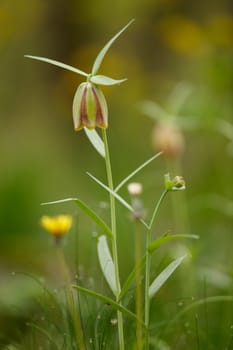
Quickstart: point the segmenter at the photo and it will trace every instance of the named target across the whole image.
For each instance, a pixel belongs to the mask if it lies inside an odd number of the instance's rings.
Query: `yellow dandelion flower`
[[[62,236],[67,233],[70,229],[72,225],[72,217],[68,215],[60,215],[56,216],[52,216],[54,217],[48,216],[44,216],[42,217],[40,222],[42,227],[49,233],[55,236]]]

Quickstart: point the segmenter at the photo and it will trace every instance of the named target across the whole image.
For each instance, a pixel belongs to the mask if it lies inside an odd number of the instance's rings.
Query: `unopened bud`
[[[102,92],[99,87],[95,85],[90,82],[84,82],[79,85],[75,94],[73,102],[73,115],[74,127],[76,131],[78,131],[85,127],[89,129],[93,129],[97,127],[102,128],[107,128],[108,124],[108,113],[107,104],[104,96]]]
[[[130,195],[133,196],[138,196],[142,194],[142,185],[141,183],[133,182],[129,184],[127,188]]]
[[[183,135],[180,129],[176,126],[170,123],[161,123],[157,125],[156,125],[153,131],[152,139],[153,145],[156,149],[156,150],[160,150],[164,152],[165,156],[172,158],[174,158],[178,157],[183,153],[184,145],[184,140]]]
[[[185,182],[182,176],[176,176],[172,179],[171,179],[169,174],[167,174],[164,176],[165,182],[165,188],[169,191],[175,191],[184,190],[186,187]]]
[[[129,193],[131,197],[131,202],[133,210],[132,217],[133,220],[142,219],[145,217],[145,211],[143,203],[140,197],[140,196],[142,193],[143,188],[141,183],[133,182],[135,183],[130,183],[127,188]]]

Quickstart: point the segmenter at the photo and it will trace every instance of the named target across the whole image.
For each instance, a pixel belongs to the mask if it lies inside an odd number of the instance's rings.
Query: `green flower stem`
[[[119,299],[121,291],[121,288],[119,274],[118,256],[117,247],[117,243],[116,220],[116,216],[115,199],[114,195],[110,192],[110,199],[111,221],[111,227],[113,236],[112,239],[112,249],[114,266],[115,270],[116,286],[116,300],[121,306],[121,302]],[[113,191],[114,189],[113,182],[111,165],[107,137],[106,130],[103,128],[102,133],[105,150],[105,156],[106,170],[108,183],[108,187]],[[124,350],[124,338],[123,321],[123,317],[121,312],[117,310],[118,328],[119,346],[119,350]]]
[[[136,285],[136,301],[135,299],[136,307],[136,313],[137,319],[136,328],[137,350],[142,350],[143,348],[143,339],[142,322],[140,322],[142,319],[142,285],[141,276],[142,278],[140,262],[141,260],[141,250],[142,238],[141,225],[138,219],[135,222],[135,263],[136,271],[135,277]]]
[[[158,210],[162,202],[168,191],[164,190],[158,202],[157,203],[153,213],[152,216],[147,233],[146,244],[146,257],[145,278],[145,327],[146,331],[145,336],[145,350],[149,350],[149,329],[150,309],[150,299],[149,294],[150,280],[151,260],[151,254],[149,250],[150,245],[151,241],[152,229]]]
[[[61,269],[62,274],[64,279],[66,295],[68,307],[73,321],[75,334],[76,336],[76,342],[79,350],[85,350],[86,348],[84,342],[84,337],[80,319],[79,315],[79,311],[75,301],[74,295],[72,289],[70,282],[70,277],[69,270],[67,266],[63,250],[60,244],[60,242],[57,242],[57,253],[58,259],[60,263]]]

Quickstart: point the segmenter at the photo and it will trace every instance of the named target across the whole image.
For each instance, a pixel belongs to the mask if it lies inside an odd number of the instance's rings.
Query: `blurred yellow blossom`
[[[212,15],[208,18],[207,27],[208,34],[212,43],[218,47],[229,49],[233,48],[233,16],[229,14],[223,13],[222,14],[218,14]]]
[[[208,39],[204,30],[200,24],[192,19],[181,16],[172,16],[166,18],[161,24],[160,29],[164,42],[172,49],[178,53],[193,56],[197,56],[205,54],[209,52],[209,46]]]
[[[57,216],[52,216],[54,217],[48,216],[43,216],[41,219],[41,226],[49,233],[55,236],[61,236],[67,233],[70,229],[72,225],[72,217],[68,215],[59,215]]]

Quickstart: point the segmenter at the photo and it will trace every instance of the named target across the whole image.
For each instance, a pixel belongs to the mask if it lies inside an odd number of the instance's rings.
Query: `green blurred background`
[[[146,168],[134,179],[144,184],[143,199],[149,215],[155,202],[163,189],[163,175],[170,170],[173,175],[184,175],[187,185],[186,195],[172,194],[161,209],[159,220],[155,234],[160,235],[168,229],[173,233],[194,233],[200,235],[200,241],[177,244],[166,247],[155,265],[155,272],[162,260],[162,254],[174,255],[188,247],[194,257],[158,296],[159,317],[166,319],[171,312],[171,302],[176,314],[176,301],[185,298],[201,298],[214,295],[232,295],[233,280],[232,231],[233,204],[232,200],[233,150],[232,122],[233,54],[233,18],[231,1],[138,0],[100,1],[60,1],[26,0],[14,1],[0,0],[0,58],[1,147],[0,195],[1,240],[0,251],[0,314],[1,338],[16,336],[27,315],[30,302],[37,291],[34,284],[21,272],[36,275],[56,284],[59,279],[52,243],[39,225],[40,216],[44,214],[70,213],[75,216],[78,229],[74,228],[66,242],[67,254],[72,263],[74,254],[68,249],[78,230],[78,244],[79,260],[88,276],[99,270],[95,254],[95,227],[72,204],[41,207],[41,202],[77,196],[108,218],[108,208],[102,209],[109,196],[86,175],[87,170],[105,182],[104,162],[89,143],[83,132],[74,133],[71,110],[73,96],[82,77],[47,64],[23,58],[26,53],[55,59],[77,67],[88,72],[97,53],[106,42],[133,17],[137,19],[114,45],[105,58],[100,73],[119,79],[127,77],[128,81],[120,86],[103,88],[109,107],[109,136],[115,184],[136,167],[155,153],[152,141],[152,132],[155,122],[141,111],[140,104],[144,99],[154,101],[169,113],[174,113],[174,106],[178,99],[187,95],[179,111],[184,125],[185,151],[180,160],[166,160],[162,157]],[[233,311],[232,303],[224,303],[209,309],[210,320],[200,316],[205,334],[209,335],[210,348],[219,349],[229,343],[232,335]],[[123,279],[133,266],[133,250],[129,252],[134,235],[127,213],[119,205],[118,212],[121,218],[119,224],[120,258]],[[188,334],[187,328],[181,326],[180,334]],[[120,193],[129,201],[127,191],[123,189]],[[177,168],[181,170],[180,174],[172,172]]]

